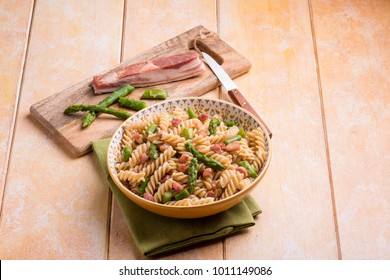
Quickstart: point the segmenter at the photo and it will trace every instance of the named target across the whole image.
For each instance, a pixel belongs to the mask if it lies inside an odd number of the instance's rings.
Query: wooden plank
[[[142,255],[135,244],[129,230],[126,225],[124,218],[120,211],[121,211],[115,200],[114,199],[113,205],[110,231],[109,254],[109,259],[114,260],[122,260],[135,259],[139,260],[146,259],[154,259],[171,260],[176,259],[180,260],[185,259],[189,259],[193,260],[196,259],[200,260],[211,259],[223,259],[223,246],[221,240],[216,240],[195,245],[191,247],[188,247],[179,251],[149,258]]]
[[[115,118],[99,117],[94,124],[86,129],[81,128],[81,114],[67,115],[63,114],[64,108],[73,104],[96,104],[106,97],[101,95],[95,95],[91,87],[92,78],[89,78],[36,104],[31,107],[31,113],[44,127],[64,144],[69,149],[72,154],[79,156],[83,155],[91,150],[91,144],[93,140],[109,137],[118,127],[123,120]],[[192,41],[203,33],[210,31],[202,26],[198,26],[186,32],[172,38],[134,57],[123,62],[119,65],[112,68],[115,69],[135,63],[182,52],[187,50],[192,47]],[[235,77],[247,72],[250,68],[250,62],[219,38],[216,33],[211,32],[205,39],[200,38],[200,43],[199,47],[206,49],[218,54],[222,58],[224,67],[231,75]],[[207,68],[206,72],[190,79],[159,85],[158,88],[165,89],[169,91],[169,98],[176,98],[201,95],[210,90],[218,86],[218,81],[209,68]],[[131,93],[131,97],[137,99],[141,96],[145,88],[139,88]],[[157,101],[148,100],[148,106],[157,102]]]
[[[389,30],[390,22],[390,2],[382,0],[365,2],[351,1],[334,1],[326,4],[320,1],[313,1],[313,15],[322,88],[322,92],[328,137],[330,158],[339,228],[341,252],[343,259],[390,259],[390,253],[390,175],[390,54],[389,50],[390,38]]]
[[[157,44],[189,29],[198,24],[202,24],[208,29],[215,32],[217,30],[216,21],[216,7],[214,2],[202,0],[200,1],[127,1],[126,19],[123,54],[125,59],[132,57],[136,54],[144,51]],[[132,238],[126,226],[119,208],[115,202],[112,209],[112,214],[110,236],[109,259],[144,259],[145,257],[141,255],[133,243]],[[158,257],[160,259],[223,259],[222,241],[215,241],[213,242],[195,246],[197,247]],[[216,89],[206,94],[210,98],[218,98],[218,90]],[[164,24],[164,28],[160,27],[162,21]]]
[[[0,82],[2,86],[2,92],[6,94],[0,94],[0,104],[3,104],[0,114],[0,198],[0,210],[1,208],[8,165],[9,153],[11,145],[15,122],[15,115],[16,113],[25,56],[33,6],[34,1],[24,1],[18,5],[8,1],[2,1],[0,4],[0,43],[1,41],[0,56]]]
[[[1,259],[102,259],[106,257],[106,239],[108,203],[108,187],[103,183],[94,155],[76,159],[70,157],[59,146],[29,115],[30,106],[71,84],[114,65],[119,62],[123,8],[123,1],[75,1],[37,1],[35,8],[18,113],[17,122],[11,154],[4,198],[0,229],[0,245]]]
[[[336,259],[338,256],[329,179],[319,96],[310,24],[309,10],[307,1],[249,1],[244,6],[240,0],[220,1],[220,28],[221,36],[252,61],[253,65],[251,71],[236,80],[239,88],[253,106],[269,125],[273,133],[273,156],[267,173],[253,194],[263,210],[254,228],[250,228],[246,233],[226,239],[226,259]]]

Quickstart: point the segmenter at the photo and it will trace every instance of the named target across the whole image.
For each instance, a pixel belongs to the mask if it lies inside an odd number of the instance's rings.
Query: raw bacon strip
[[[141,87],[148,86],[186,79],[200,74],[205,71],[205,66],[203,62],[199,57],[196,51],[191,51],[193,50],[163,58],[159,58],[149,61],[141,62],[110,71],[104,74],[95,76],[93,78],[93,87],[96,94],[111,92],[126,84],[129,84],[135,87]]]

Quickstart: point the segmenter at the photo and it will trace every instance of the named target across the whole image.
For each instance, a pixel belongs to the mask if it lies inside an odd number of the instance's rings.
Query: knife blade
[[[257,113],[238,89],[236,85],[227,73],[211,56],[204,52],[202,52],[203,57],[210,68],[217,77],[223,86],[227,91],[229,96],[234,103],[242,107],[253,114],[262,124],[268,133],[270,138],[272,137],[272,132],[263,120]]]

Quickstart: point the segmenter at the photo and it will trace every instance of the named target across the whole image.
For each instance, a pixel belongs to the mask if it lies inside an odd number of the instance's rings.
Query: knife
[[[236,85],[226,72],[211,56],[204,52],[202,52],[203,57],[211,69],[217,77],[223,86],[227,91],[229,96],[234,103],[242,107],[254,115],[263,125],[269,135],[270,139],[272,136],[272,132],[266,124],[238,89]]]

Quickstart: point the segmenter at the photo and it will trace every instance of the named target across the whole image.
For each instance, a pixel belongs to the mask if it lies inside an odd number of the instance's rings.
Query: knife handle
[[[229,90],[228,93],[229,97],[231,98],[234,103],[242,107],[253,114],[263,125],[268,133],[270,138],[272,138],[272,133],[270,129],[253,108],[242,94],[238,89],[232,89],[234,90]]]

